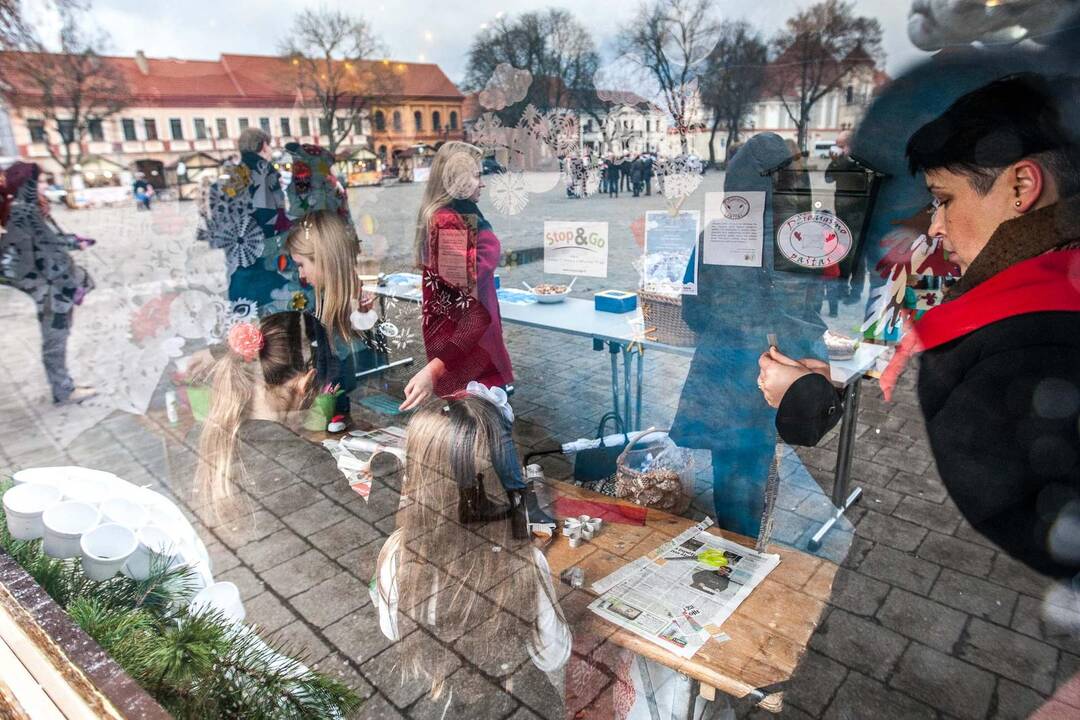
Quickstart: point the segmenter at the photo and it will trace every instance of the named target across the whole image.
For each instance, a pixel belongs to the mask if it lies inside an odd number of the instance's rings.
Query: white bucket
[[[137,532],[138,546],[128,559],[125,566],[125,573],[134,579],[141,581],[147,579],[150,575],[154,555],[161,555],[165,564],[170,568],[181,563],[177,550],[177,544],[170,535],[161,529],[148,524]]]
[[[44,538],[43,549],[46,555],[55,558],[69,558],[79,556],[81,551],[80,544],[81,536],[96,526],[99,521],[99,513],[96,507],[83,503],[71,501],[66,501],[52,505],[43,512],[42,521],[44,528]]]
[[[101,503],[102,523],[116,523],[135,531],[147,524],[150,515],[142,505],[128,498],[113,496]]]
[[[190,607],[192,611],[197,611],[205,608],[209,608],[220,611],[226,617],[238,623],[242,623],[245,617],[245,613],[238,587],[232,582],[225,581],[215,583],[198,592],[191,600]]]
[[[15,540],[34,540],[42,537],[44,530],[42,515],[46,509],[60,502],[62,495],[59,489],[52,485],[24,483],[11,488],[3,494],[3,503],[9,532]]]
[[[139,544],[135,534],[131,529],[119,524],[109,523],[97,526],[82,536],[80,544],[83,571],[91,580],[100,581],[108,580],[120,571],[126,561],[136,550]]]

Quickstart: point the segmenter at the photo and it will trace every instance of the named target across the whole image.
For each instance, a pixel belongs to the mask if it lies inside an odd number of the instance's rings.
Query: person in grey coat
[[[97,394],[90,388],[76,386],[66,368],[66,350],[71,328],[74,308],[94,286],[90,276],[70,258],[70,250],[82,248],[85,241],[74,235],[61,232],[47,214],[47,207],[39,194],[40,169],[36,164],[16,162],[4,172],[0,184],[0,223],[5,231],[0,238],[0,276],[5,284],[9,284],[30,296],[35,301],[42,338],[42,356],[54,403],[80,402]]]

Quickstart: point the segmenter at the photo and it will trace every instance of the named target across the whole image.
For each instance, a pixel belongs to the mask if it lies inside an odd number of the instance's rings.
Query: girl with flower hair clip
[[[199,460],[196,472],[195,491],[212,502],[216,511],[228,509],[240,484],[249,492],[256,489],[258,480],[272,483],[273,478],[257,477],[248,482],[246,466],[255,464],[253,456],[243,456],[254,447],[273,447],[277,453],[290,444],[312,445],[293,433],[287,426],[299,413],[310,405],[316,385],[338,373],[333,353],[324,352],[326,333],[312,315],[297,310],[269,315],[258,321],[240,323],[232,327],[228,334],[226,354],[216,361],[212,375],[211,405],[199,439]]]

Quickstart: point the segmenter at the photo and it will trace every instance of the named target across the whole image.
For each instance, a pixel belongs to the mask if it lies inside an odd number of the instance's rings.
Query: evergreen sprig
[[[211,717],[259,720],[335,718],[347,715],[358,707],[361,699],[348,686],[304,666],[302,654],[293,654],[281,642],[266,644],[252,626],[237,624],[213,609],[190,610],[188,604],[198,585],[196,572],[188,566],[171,567],[160,556],[153,559],[148,579],[140,581],[120,575],[99,583],[84,576],[78,559],[58,560],[44,555],[40,541],[16,541],[9,534],[4,513],[0,507],[0,547],[7,551],[68,614],[136,681],[178,720],[200,720]],[[0,481],[0,495],[10,486],[10,481]]]

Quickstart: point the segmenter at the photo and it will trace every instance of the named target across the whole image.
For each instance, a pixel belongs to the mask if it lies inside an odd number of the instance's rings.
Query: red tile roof
[[[248,55],[224,54],[217,61],[124,57],[104,57],[105,61],[120,72],[130,89],[130,102],[159,106],[244,106],[273,104],[278,105],[292,105],[296,99],[295,85],[291,82],[288,61],[279,57]],[[395,99],[443,99],[455,101],[465,98],[437,65],[426,63],[407,63],[388,60],[379,62],[386,64],[398,79],[393,95]],[[0,53],[0,66],[4,60]]]

